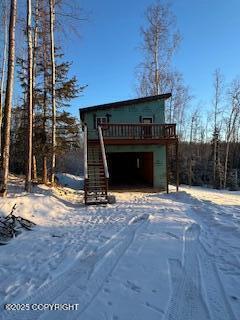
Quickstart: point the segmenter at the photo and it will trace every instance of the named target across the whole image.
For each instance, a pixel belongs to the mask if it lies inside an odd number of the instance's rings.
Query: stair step
[[[97,193],[99,194],[87,194],[87,199],[93,199],[91,200],[96,199],[100,199],[108,197],[106,196],[108,195],[101,193]]]
[[[87,186],[96,185],[104,185],[105,186],[106,185],[105,180],[90,180],[92,181],[88,181],[86,184]]]
[[[107,196],[105,195],[98,195],[97,197],[89,196],[87,196],[87,201],[91,202],[103,200],[107,200]]]
[[[105,176],[104,170],[102,171],[88,171],[88,174],[92,175],[96,174],[94,175],[99,175],[100,174]]]
[[[88,176],[91,177],[98,176],[96,177],[101,177],[105,178],[105,175],[103,171],[101,172],[88,171]]]
[[[106,193],[104,189],[104,191],[102,190],[93,191],[89,190],[88,192],[87,190],[87,196],[90,197],[99,197],[106,196]]]
[[[88,200],[86,201],[86,205],[94,205],[103,204],[107,204],[108,202],[108,200],[106,199],[103,199],[99,200]]]
[[[94,181],[89,182],[85,185],[90,186],[105,186],[106,185],[105,181],[96,180]]]
[[[87,186],[87,190],[90,190],[88,191],[93,190],[105,190],[106,188],[106,186],[104,185],[100,186],[102,185],[89,185],[91,186]]]
[[[88,171],[88,175],[91,176],[95,176],[93,175],[98,176],[102,175],[100,176],[105,177],[104,171],[98,172],[100,171]]]
[[[87,201],[96,201],[103,200],[107,200],[107,196],[105,195],[100,195],[96,197],[88,196],[87,197]]]
[[[87,195],[88,199],[90,198],[95,199],[104,198],[102,197],[107,197],[107,194],[102,192],[100,193],[99,191],[98,193],[90,194]]]
[[[98,172],[100,171],[88,171],[88,175],[91,176],[97,175],[100,176],[105,177],[104,171]]]
[[[105,184],[99,185],[100,184],[96,185],[98,184],[94,185],[96,184],[90,184],[92,185],[87,185],[87,189],[89,190],[92,189],[102,189],[100,190],[105,189],[106,189],[106,185]]]
[[[96,180],[101,181],[105,181],[105,175],[101,175],[97,173],[93,173],[95,174],[90,174],[88,180],[89,181],[94,181]]]
[[[87,198],[90,199],[91,198],[92,199],[96,199],[100,198],[107,197],[106,193],[101,192],[101,194],[99,191],[98,193],[94,193],[94,194],[89,193],[87,194]]]
[[[93,143],[90,141],[88,141],[88,164],[87,162],[88,168],[88,179],[85,183],[85,204],[95,204],[106,203],[108,202],[107,195],[107,185],[105,177],[105,172],[103,164],[102,153],[100,146],[100,141]]]
[[[93,159],[101,159],[102,158],[100,154],[88,154],[88,160],[92,158]]]

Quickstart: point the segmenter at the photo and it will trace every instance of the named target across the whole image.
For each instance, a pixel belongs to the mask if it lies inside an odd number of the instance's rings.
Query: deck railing
[[[176,138],[176,124],[101,124],[102,131],[104,138],[119,139],[167,139]]]
[[[84,125],[84,178],[85,180],[88,179],[88,147],[87,143],[88,139],[87,137],[88,133],[87,127],[88,126]]]
[[[104,142],[102,133],[102,129],[99,125],[98,128],[98,129],[100,144],[101,150],[103,163],[104,169],[105,178],[108,179],[109,179],[109,174],[107,162],[105,149],[104,144]]]

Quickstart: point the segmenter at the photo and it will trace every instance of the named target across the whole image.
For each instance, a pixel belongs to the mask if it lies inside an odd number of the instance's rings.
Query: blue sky
[[[71,36],[65,40],[65,47],[66,59],[73,61],[71,74],[76,74],[80,84],[89,84],[83,96],[72,101],[71,112],[78,116],[78,108],[87,106],[132,98],[136,97],[135,84],[135,68],[141,62],[142,53],[138,48],[141,41],[139,30],[140,26],[144,24],[144,11],[152,1],[148,0],[123,0],[119,1],[109,0],[83,0],[79,2],[85,11],[90,13],[88,22],[82,22],[79,26],[81,39]],[[172,9],[177,19],[177,24],[183,38],[179,49],[175,56],[173,64],[183,74],[185,82],[191,89],[191,94],[196,96],[191,105],[196,105],[200,102],[204,110],[210,107],[212,92],[212,74],[216,68],[220,68],[225,75],[227,82],[240,73],[240,0],[224,0],[172,0]]]

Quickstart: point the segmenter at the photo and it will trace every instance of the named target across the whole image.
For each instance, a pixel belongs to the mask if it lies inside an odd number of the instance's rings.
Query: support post
[[[169,177],[168,162],[168,146],[167,142],[165,146],[166,150],[165,148],[166,158],[166,192],[169,193]]]
[[[179,158],[178,151],[179,153],[178,148],[178,141],[177,139],[176,146],[176,192],[180,191],[179,190]]]

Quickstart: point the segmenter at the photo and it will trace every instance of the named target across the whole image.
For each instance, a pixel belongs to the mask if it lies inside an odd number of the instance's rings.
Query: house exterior
[[[123,187],[128,188],[135,187],[145,187],[152,188],[156,190],[168,190],[168,174],[167,170],[168,152],[167,152],[169,144],[175,144],[177,148],[178,139],[176,133],[176,124],[165,124],[165,100],[171,97],[171,93],[130,100],[111,103],[80,109],[80,116],[83,126],[85,134],[85,172],[89,171],[92,165],[92,173],[95,169],[95,179],[96,177],[96,164],[101,165],[103,172],[105,167],[105,172],[107,176],[107,183],[110,188],[115,187]]]

